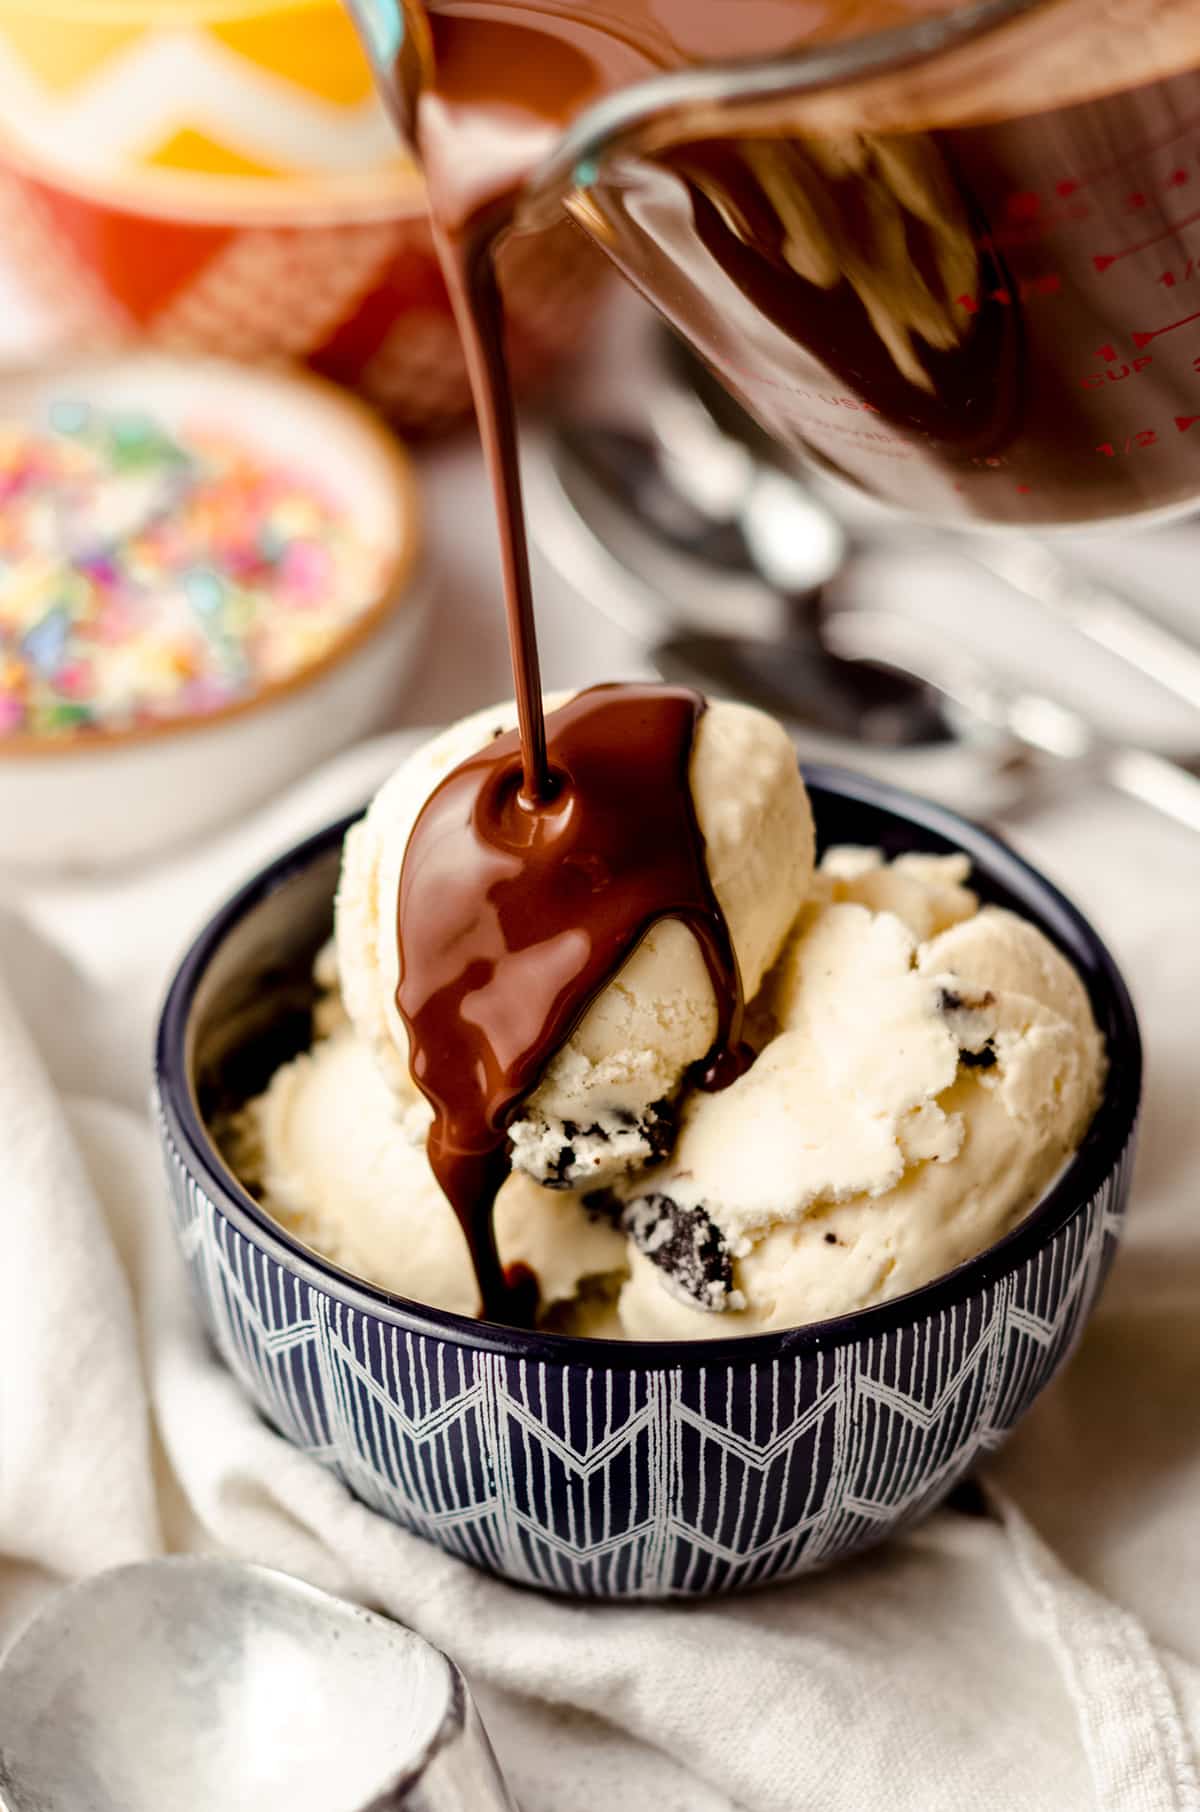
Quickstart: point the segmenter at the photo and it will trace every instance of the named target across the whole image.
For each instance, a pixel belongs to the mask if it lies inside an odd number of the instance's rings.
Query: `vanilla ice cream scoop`
[[[336,995],[321,1003],[318,1016],[333,1027],[307,1051],[278,1068],[266,1091],[248,1103],[225,1128],[220,1142],[237,1173],[281,1225],[346,1271],[408,1298],[470,1317],[480,1313],[478,1288],[464,1234],[429,1166],[425,1150],[429,1110],[414,1089],[396,1094],[384,1080],[371,1052],[336,1010]],[[625,1270],[625,1240],[609,1219],[591,1214],[573,1194],[550,1192],[514,1175],[500,1191],[495,1210],[498,1248],[504,1265],[522,1264],[535,1276],[543,1312],[574,1296],[587,1278]]]
[[[962,884],[966,872],[931,859],[884,869],[864,852],[838,852],[829,858],[766,993],[776,1032],[751,1068],[726,1091],[688,1097],[671,1157],[618,1186],[619,1213],[631,1242],[631,1274],[616,1307],[623,1330],[635,1339],[731,1335],[796,1325],[847,1312],[919,1286],[994,1242],[1035,1202],[1079,1141],[1098,1103],[1104,1071],[1103,1048],[1080,977],[1040,930],[1010,912],[977,904]],[[935,934],[918,942],[913,923]]]
[[[386,1084],[367,1047],[346,1023],[277,1070],[265,1092],[247,1104],[221,1140],[228,1159],[265,1208],[295,1236],[348,1271],[415,1299],[469,1316],[478,1313],[478,1293],[465,1238],[428,1165],[423,1145],[428,1120],[418,1097],[399,1098]]]
[[[553,1188],[595,1188],[663,1154],[674,1136],[673,1104],[687,1069],[706,1055],[718,1034],[718,1007],[702,951],[688,927],[675,919],[654,925],[627,962],[595,1000],[547,1069],[510,1129],[514,1168]],[[778,955],[807,893],[813,866],[813,821],[792,745],[776,721],[748,706],[715,702],[698,719],[688,776],[713,888],[726,920],[748,999]],[[337,903],[336,945],[344,1001],[355,1030],[397,1093],[410,1089],[406,1032],[395,1005],[398,970],[396,903],[405,848],[424,801],[449,771],[515,724],[515,709],[510,705],[474,714],[417,751],[380,790],[365,817],[347,836]]]

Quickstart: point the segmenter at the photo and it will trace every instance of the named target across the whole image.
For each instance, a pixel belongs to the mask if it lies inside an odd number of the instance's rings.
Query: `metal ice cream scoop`
[[[515,1812],[461,1673],[444,1655],[406,1628],[267,1569],[219,1559],[175,1558],[125,1567],[101,1574],[55,1596],[16,1642],[0,1667],[0,1805],[10,1812],[267,1812]]]

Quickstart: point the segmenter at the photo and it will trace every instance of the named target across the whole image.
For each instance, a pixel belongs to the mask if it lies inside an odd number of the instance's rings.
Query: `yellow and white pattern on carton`
[[[419,202],[419,182],[374,93],[369,66],[345,9],[335,0],[93,0],[50,0],[32,9],[26,0],[0,0],[0,149],[33,172],[109,201],[188,212],[218,201],[239,211],[277,207],[283,192],[394,212],[399,197]]]

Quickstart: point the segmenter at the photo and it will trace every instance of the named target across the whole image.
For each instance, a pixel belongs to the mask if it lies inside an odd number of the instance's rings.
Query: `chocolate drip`
[[[517,446],[516,423],[504,345],[504,314],[495,273],[494,242],[508,215],[502,206],[492,218],[477,220],[468,228],[454,233],[435,219],[435,241],[463,344],[482,445],[492,487],[499,531],[506,616],[522,753],[522,801],[532,807],[544,802],[548,792],[546,735]]]
[[[435,1111],[428,1147],[431,1166],[464,1227],[474,1255],[486,1316],[511,1319],[514,1307],[496,1253],[491,1214],[495,1193],[507,1172],[506,1132],[515,1112],[596,998],[654,924],[673,916],[689,926],[703,953],[719,1008],[717,1038],[698,1078],[705,1086],[725,1086],[748,1061],[740,1043],[742,995],[736,955],[710,880],[689,782],[690,753],[704,700],[687,689],[652,685],[592,687],[553,713],[547,722],[549,796],[535,809],[523,798],[519,736],[502,735],[447,776],[427,801],[412,831],[402,870],[398,906],[400,966],[397,1006],[408,1031],[413,1077]]]

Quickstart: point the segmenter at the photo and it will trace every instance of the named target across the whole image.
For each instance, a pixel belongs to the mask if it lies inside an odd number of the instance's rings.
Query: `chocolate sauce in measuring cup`
[[[646,109],[638,130],[599,129],[542,201],[565,206],[776,437],[883,500],[937,518],[1044,526],[1186,507],[1200,495],[1200,8],[1191,0],[1014,0],[1007,22],[971,37],[962,23],[982,9],[882,0],[625,0],[433,0],[415,131],[437,212],[460,223],[491,208],[510,212],[518,188],[598,99],[629,98],[630,84],[741,58],[765,58],[822,76],[771,101],[732,98]],[[921,25],[961,35],[933,56],[903,48]],[[888,68],[869,74],[863,50],[879,32],[899,32]]]

